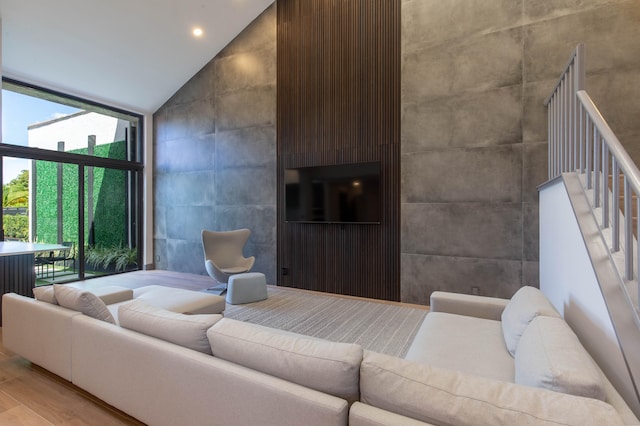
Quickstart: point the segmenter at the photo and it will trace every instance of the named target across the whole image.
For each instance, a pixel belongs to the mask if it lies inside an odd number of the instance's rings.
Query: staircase
[[[638,217],[638,196],[633,192],[631,201],[632,211],[632,230],[633,235],[638,235],[637,221]],[[624,214],[622,207],[624,204],[624,194],[620,194],[618,198],[618,203],[620,207],[620,213]],[[608,185],[612,195],[614,191],[613,184],[613,175],[609,174]],[[618,184],[620,188],[624,187],[624,177],[619,175]]]
[[[615,385],[636,414],[640,415],[640,358],[639,275],[640,253],[638,223],[640,184],[640,172],[608,125],[585,89],[584,45],[577,45],[551,95],[544,101],[548,109],[549,181],[540,188],[540,287],[556,298],[556,304],[586,347],[610,377],[615,377]]]
[[[584,189],[592,197],[594,211],[598,211],[599,221],[602,229],[611,229],[611,253],[619,253],[624,246],[624,279],[628,281],[634,280],[638,283],[637,273],[638,257],[634,258],[634,251],[639,254],[637,227],[638,195],[640,191],[640,172],[598,110],[596,106],[585,90],[584,44],[576,47],[554,90],[544,103],[548,107],[549,133],[549,181],[565,173],[578,173],[584,183]],[[637,299],[634,304],[637,310],[639,305]]]

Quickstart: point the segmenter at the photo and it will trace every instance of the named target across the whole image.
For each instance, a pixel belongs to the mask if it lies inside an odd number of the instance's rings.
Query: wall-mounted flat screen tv
[[[380,223],[380,162],[374,162],[295,168],[285,169],[285,202],[286,208],[285,221],[290,222],[357,223]]]

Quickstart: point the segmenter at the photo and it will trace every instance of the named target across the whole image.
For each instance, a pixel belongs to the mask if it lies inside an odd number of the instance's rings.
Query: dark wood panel
[[[3,294],[13,292],[24,296],[33,297],[32,289],[35,285],[34,254],[22,254],[20,255],[0,256],[0,299]],[[2,311],[0,302],[0,326],[2,323]]]
[[[278,17],[277,135],[278,144],[278,270],[287,269],[288,275],[279,274],[278,284],[305,289],[399,301],[400,155],[400,0],[279,0],[277,9]],[[381,165],[381,223],[377,225],[349,224],[315,224],[285,223],[284,218],[284,168],[379,161]]]

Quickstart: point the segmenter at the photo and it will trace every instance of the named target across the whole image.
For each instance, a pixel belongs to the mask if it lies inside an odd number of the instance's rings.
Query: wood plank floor
[[[1,343],[2,330],[0,327],[0,425],[42,426],[61,425],[86,426],[137,425],[144,424],[112,407],[72,384],[10,352]],[[213,282],[209,277],[168,271],[138,271],[130,273],[121,274],[91,279],[73,284],[89,289],[93,287],[105,285],[116,285],[131,288],[136,288],[147,285],[159,285],[196,290],[201,290],[211,286]],[[402,303],[365,299],[370,301],[398,305]],[[428,309],[428,306],[408,305],[417,308]],[[286,288],[292,291],[308,291],[304,290]],[[354,297],[336,295],[340,297],[359,299]]]
[[[143,425],[139,421],[113,408],[72,384],[10,352],[0,342],[0,425],[48,426],[55,425],[93,426],[98,425]]]

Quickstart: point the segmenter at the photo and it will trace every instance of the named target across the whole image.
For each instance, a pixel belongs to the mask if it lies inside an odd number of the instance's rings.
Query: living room
[[[624,143],[640,133],[632,117],[637,109],[630,91],[637,76],[635,32],[635,12],[633,1],[565,7],[526,2],[516,7],[498,1],[476,6],[431,9],[426,3],[406,1],[402,3],[400,105],[399,201],[394,208],[401,218],[389,234],[398,246],[375,257],[374,263],[388,257],[400,301],[424,304],[435,289],[508,297],[523,284],[538,284],[538,186],[546,181],[546,138],[545,99],[568,55],[579,41],[587,45],[587,88]],[[285,225],[277,215],[278,201],[276,127],[276,47],[277,25],[276,6],[272,5],[162,106],[146,124],[147,177],[145,251],[142,266],[202,274],[200,230],[248,227],[253,233],[247,251],[258,255],[255,269],[266,273],[268,282],[286,284],[296,270],[278,260],[278,229]],[[460,50],[450,53],[453,39]],[[629,143],[632,157],[637,148]]]
[[[587,85],[618,134],[632,141],[640,132],[632,117],[638,108],[630,89],[638,79],[637,40],[638,7],[635,1],[570,5],[548,5],[543,2],[517,2],[495,1],[472,6],[458,2],[445,6],[416,0],[401,2],[400,104],[399,151],[393,159],[398,170],[397,227],[389,232],[396,238],[396,250],[378,253],[375,262],[390,264],[400,301],[427,305],[431,292],[439,290],[509,298],[521,285],[538,285],[538,186],[546,181],[547,142],[544,101],[575,44],[585,41],[589,54]],[[253,22],[241,34],[154,113],[153,159],[153,256],[145,258],[149,267],[205,275],[199,230],[249,227],[253,232],[247,251],[257,256],[255,270],[265,273],[269,283],[303,287],[303,283],[290,283],[282,268],[292,271],[279,254],[286,241],[278,237],[284,220],[279,216],[278,149],[278,11],[274,3]],[[366,246],[342,257],[370,255]]]

